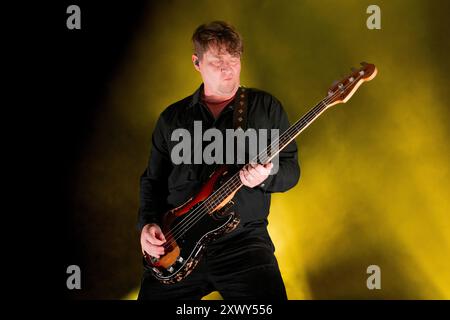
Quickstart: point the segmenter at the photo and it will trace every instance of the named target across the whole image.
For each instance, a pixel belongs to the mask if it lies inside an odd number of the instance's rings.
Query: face
[[[234,92],[240,85],[240,75],[241,65],[240,56],[231,56],[225,49],[219,50],[216,48],[211,48],[205,52],[199,61],[199,66],[194,66],[201,74],[205,86],[205,90],[210,94],[221,96],[228,96]],[[193,55],[192,58],[194,62],[197,60],[197,56]]]

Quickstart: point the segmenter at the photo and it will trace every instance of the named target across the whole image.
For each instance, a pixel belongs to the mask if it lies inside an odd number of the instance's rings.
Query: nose
[[[232,78],[233,76],[233,74],[231,70],[227,70],[229,71],[222,71],[222,75],[223,79],[227,79],[228,80]]]
[[[230,65],[229,64],[225,64],[221,66],[221,72],[227,74],[232,72],[232,69]]]

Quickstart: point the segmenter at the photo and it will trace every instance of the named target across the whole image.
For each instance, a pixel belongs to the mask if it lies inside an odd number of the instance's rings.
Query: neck
[[[239,88],[238,84],[232,91],[232,92],[225,94],[218,93],[213,91],[205,85],[204,86],[204,97],[206,101],[214,103],[215,102],[220,102],[228,100],[234,97],[236,93]]]

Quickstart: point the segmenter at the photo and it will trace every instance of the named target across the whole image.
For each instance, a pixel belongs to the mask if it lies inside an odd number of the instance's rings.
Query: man
[[[171,159],[171,152],[176,142],[171,141],[171,133],[178,128],[185,128],[193,135],[193,121],[202,121],[203,129],[216,128],[222,131],[233,128],[233,114],[236,93],[240,87],[241,58],[243,50],[241,37],[232,26],[220,21],[199,26],[192,36],[195,52],[192,56],[193,65],[202,77],[203,83],[194,94],[166,108],[159,117],[153,133],[151,154],[148,166],[141,178],[141,202],[138,227],[141,232],[141,251],[158,258],[165,253],[163,245],[166,241],[159,225],[161,214],[184,203],[197,192],[211,172],[211,165],[201,164],[174,164]],[[285,288],[274,253],[275,249],[267,230],[271,192],[283,192],[295,186],[300,176],[300,170],[297,159],[297,148],[294,140],[279,154],[279,167],[276,174],[270,175],[273,164],[247,164],[238,172],[243,186],[234,197],[234,210],[240,214],[241,222],[235,230],[211,242],[195,270],[180,282],[173,284],[162,284],[153,278],[144,262],[145,267],[138,299],[199,299],[213,291],[218,291],[224,299],[287,299]],[[281,135],[289,126],[288,119],[279,101],[268,93],[255,89],[245,88],[248,97],[247,108],[247,128],[279,129]]]

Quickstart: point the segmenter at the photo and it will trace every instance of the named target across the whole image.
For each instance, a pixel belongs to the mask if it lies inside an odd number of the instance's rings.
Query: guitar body
[[[208,243],[224,234],[231,232],[236,228],[240,221],[239,216],[234,212],[230,210],[234,203],[230,200],[234,197],[235,192],[231,194],[221,202],[214,205],[205,205],[204,201],[218,189],[222,184],[228,180],[231,174],[228,167],[224,165],[214,172],[198,193],[184,204],[165,213],[162,218],[161,228],[166,238],[165,249],[165,254],[158,259],[147,254],[144,255],[146,263],[150,266],[153,276],[162,283],[169,284],[178,282],[191,273],[198,263]]]

